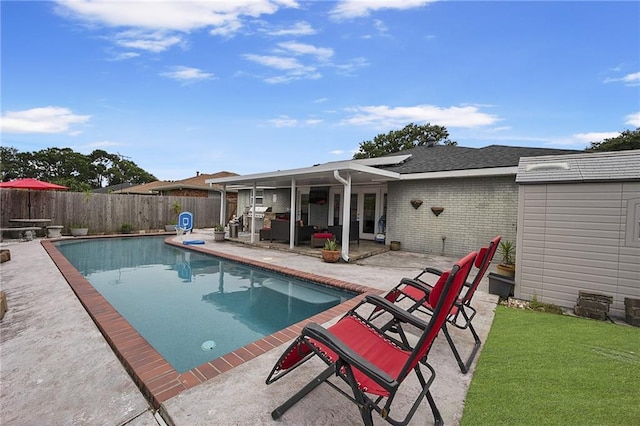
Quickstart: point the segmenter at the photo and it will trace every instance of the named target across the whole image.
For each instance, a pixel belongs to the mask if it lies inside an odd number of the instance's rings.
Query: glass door
[[[366,192],[361,194],[360,193],[361,204],[362,208],[359,208],[361,220],[361,238],[373,240],[377,231],[376,226],[378,220],[377,215],[377,204],[378,196],[377,192]]]
[[[382,232],[379,225],[380,217],[386,213],[386,188],[370,188],[354,188],[351,195],[350,210],[351,221],[358,221],[359,227],[360,238],[374,240],[377,233]],[[342,201],[343,195],[339,190],[335,190],[330,197],[330,223],[336,225],[343,224],[342,211]]]

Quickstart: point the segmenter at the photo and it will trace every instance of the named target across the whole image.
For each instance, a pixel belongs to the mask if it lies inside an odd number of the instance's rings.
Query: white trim
[[[422,180],[437,179],[452,178],[475,177],[493,176],[516,175],[519,167],[514,166],[512,167],[501,167],[482,169],[476,169],[460,170],[436,172],[415,173],[407,174],[401,174],[400,180]]]

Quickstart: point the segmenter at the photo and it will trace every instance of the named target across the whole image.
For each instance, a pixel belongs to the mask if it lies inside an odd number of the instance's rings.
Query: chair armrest
[[[405,285],[414,287],[424,292],[427,297],[433,289],[433,286],[416,279],[406,278],[402,278],[400,284],[404,284]]]
[[[304,327],[302,334],[316,340],[329,348],[338,355],[341,361],[354,367],[366,374],[387,390],[390,391],[398,387],[398,382],[386,373],[354,351],[331,332],[318,324],[310,323]]]
[[[430,267],[426,267],[425,269],[424,267],[424,272],[433,274],[439,276],[441,276],[443,272],[442,270],[436,268]]]
[[[427,328],[428,324],[426,322],[402,309],[381,296],[375,295],[366,295],[363,302],[372,304],[381,309],[389,313],[401,322],[410,324],[423,330]]]

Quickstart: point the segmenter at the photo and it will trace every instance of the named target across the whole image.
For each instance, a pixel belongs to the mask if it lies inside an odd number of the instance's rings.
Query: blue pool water
[[[58,249],[96,289],[178,372],[185,372],[205,362],[223,355],[354,297],[354,293],[299,280],[232,261],[179,248],[165,244],[162,237],[143,237],[139,238],[114,238],[78,241],[69,240],[55,243]]]

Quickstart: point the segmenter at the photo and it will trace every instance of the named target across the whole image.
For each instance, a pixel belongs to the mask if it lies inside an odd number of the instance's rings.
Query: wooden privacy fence
[[[51,225],[64,225],[63,233],[68,233],[71,227],[88,227],[90,234],[119,233],[124,223],[132,224],[134,230],[153,230],[164,229],[166,224],[177,223],[177,216],[173,211],[174,202],[179,202],[183,211],[193,212],[195,228],[208,228],[220,223],[220,196],[208,197],[196,197],[104,194],[52,191],[30,191],[31,218],[52,219]],[[0,189],[0,225],[8,228],[11,218],[29,218],[29,190]]]

